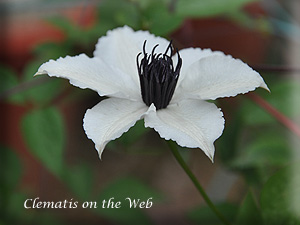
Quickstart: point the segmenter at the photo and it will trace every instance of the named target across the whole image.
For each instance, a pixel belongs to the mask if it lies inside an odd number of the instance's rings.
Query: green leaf
[[[50,23],[55,26],[59,28],[66,34],[67,38],[71,39],[74,38],[78,37],[78,36],[80,32],[78,25],[74,24],[68,19],[64,17],[60,16],[53,16],[55,17],[50,17],[46,20]]]
[[[149,129],[146,129],[144,125],[144,121],[142,120],[138,121],[137,122],[134,126],[130,128],[128,132],[124,133],[118,140],[119,141],[126,146],[130,146],[131,145],[141,138],[143,135],[149,131]]]
[[[30,112],[23,118],[22,123],[22,129],[24,137],[31,152],[36,158],[40,160],[43,165],[56,175],[61,175],[63,167],[63,152],[65,141],[64,128],[63,123],[63,119],[60,113],[55,107],[50,108],[35,110]]]
[[[254,199],[253,193],[252,192],[248,192],[248,193],[242,204],[239,208],[238,214],[237,217],[236,225],[263,225],[262,217],[261,212],[260,212]]]
[[[218,218],[211,209],[207,206],[200,206],[198,207],[193,209],[189,212],[188,213],[188,218],[193,222],[197,224],[213,225],[217,225],[221,224],[220,220]],[[215,204],[216,208],[222,213],[224,217],[228,219],[228,221],[232,221],[236,214],[237,210],[238,209],[236,205],[229,203],[225,202],[223,203]]]
[[[136,29],[140,29],[140,15],[138,11],[137,5],[134,2],[121,0],[105,0],[101,2],[99,9],[99,17],[100,25],[104,25],[108,30],[120,26],[127,25]]]
[[[26,197],[23,193],[14,191],[14,192],[9,194],[7,205],[6,203],[5,208],[7,212],[7,216],[11,219],[15,219],[19,220],[18,216],[25,218],[26,218],[26,216],[24,210],[24,202],[26,199]]]
[[[50,59],[57,59],[57,58],[65,56],[71,52],[72,46],[72,45],[65,43],[45,42],[35,46],[34,47],[33,51],[36,56],[37,54],[37,58],[40,59],[38,63],[37,61],[37,64],[47,61]],[[36,72],[35,70],[34,73]]]
[[[0,145],[0,200],[0,213],[1,223],[3,220],[3,224],[30,224],[29,221],[31,217],[24,209],[24,202],[27,198],[20,188],[19,182],[20,182],[22,166],[20,160],[16,154],[13,149]]]
[[[34,77],[34,75],[37,71],[39,67],[43,62],[39,61],[35,61],[28,63],[24,71],[23,77],[23,81],[29,82],[33,82],[39,83],[26,91],[25,90],[24,94],[28,100],[33,101],[33,102],[43,104],[50,101],[60,93],[61,82],[63,82],[59,79],[53,78],[49,78],[48,76],[44,75]],[[40,79],[40,84],[39,82]]]
[[[240,147],[240,151],[230,164],[236,168],[243,168],[275,166],[279,166],[286,165],[291,159],[291,151],[289,143],[287,139],[284,134],[276,129],[271,130],[266,127],[265,128],[253,131],[255,137],[249,140],[244,140]]]
[[[264,221],[265,225],[300,225],[300,169],[299,162],[274,174],[267,182],[263,188],[261,194],[261,208]]]
[[[272,25],[270,21],[266,18],[262,17],[254,17],[246,11],[245,10],[241,11],[242,10],[235,10],[226,16],[237,24],[241,26],[243,26],[250,29],[253,29],[260,32],[265,33],[272,33]]]
[[[22,168],[20,160],[13,150],[7,147],[0,145],[0,200],[0,217],[1,219],[0,224],[63,224],[58,222],[53,216],[53,214],[46,217],[46,214],[42,213],[35,215],[34,213],[30,213],[24,208],[24,204],[25,200],[29,198],[25,194],[19,184],[18,186],[21,176],[21,170]],[[52,221],[52,223],[49,222]]]
[[[178,0],[177,3],[176,8],[176,12],[180,15],[187,17],[206,17],[220,15],[231,12],[232,11],[237,10],[247,3],[255,1],[256,0],[200,0],[202,1],[196,0]]]
[[[53,25],[57,27],[63,31],[66,36],[65,40],[61,43],[59,45],[55,44],[57,45],[55,50],[58,50],[57,47],[61,47],[60,45],[63,44],[66,49],[61,49],[65,51],[66,51],[67,48],[70,52],[70,49],[78,47],[82,45],[83,46],[87,47],[91,42],[94,38],[92,34],[89,29],[82,27],[68,19],[64,17],[60,16],[56,16],[54,17],[49,17],[47,20]]]
[[[1,145],[0,148],[0,199],[1,197],[0,204],[0,218],[6,221],[11,220],[20,214],[23,209],[20,210],[20,207],[17,207],[23,205],[22,201],[19,201],[19,195],[16,191],[21,175],[21,167],[19,159],[12,149],[5,147]]]
[[[87,165],[83,164],[75,166],[74,166],[65,170],[62,179],[68,186],[77,197],[83,200],[90,198],[91,198],[92,190],[94,184],[93,179],[93,172],[91,168]]]
[[[165,36],[173,31],[181,25],[183,21],[184,17],[179,15],[170,9],[169,5],[165,3],[163,3],[159,0],[152,0],[151,2],[143,12],[143,20],[144,27],[147,27],[151,33],[152,33],[159,36]]]
[[[5,147],[1,145],[0,148],[0,171],[2,171],[0,174],[0,179],[1,183],[0,188],[1,194],[3,190],[4,191],[14,190],[19,181],[21,173],[21,167],[20,160],[12,149]]]
[[[151,188],[137,180],[132,178],[121,178],[113,183],[109,184],[101,193],[99,197],[99,201],[101,209],[96,210],[103,216],[109,219],[118,223],[127,225],[132,224],[140,224],[147,225],[151,223],[147,215],[139,208],[130,208],[129,204],[129,200],[125,200],[128,198],[138,200],[145,202],[148,200],[154,204],[160,199],[160,195],[155,191]],[[107,201],[111,198],[113,198],[112,201],[116,202],[120,201],[120,208],[102,208],[103,200]]]
[[[0,83],[0,94],[3,94],[8,91],[12,89],[18,85],[19,83],[17,76],[17,74],[11,69],[3,65],[0,65],[1,82]],[[6,97],[9,102],[16,103],[22,103],[24,99],[21,93],[13,93]]]
[[[219,138],[216,142],[216,149],[219,149],[216,153],[219,158],[224,162],[226,163],[232,161],[232,160],[235,156],[238,149],[238,143],[242,127],[242,123],[240,117],[240,116],[237,112],[233,112],[232,115],[233,120],[231,120],[226,126],[226,130],[225,128],[221,138]]]

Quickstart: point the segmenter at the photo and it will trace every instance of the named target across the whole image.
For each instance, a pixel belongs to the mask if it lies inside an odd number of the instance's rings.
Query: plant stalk
[[[177,144],[175,142],[171,141],[167,141],[168,145],[177,161],[185,172],[189,177],[207,204],[210,208],[215,214],[223,224],[227,225],[231,225],[230,224],[227,220],[218,210],[210,199],[201,185],[197,179],[183,159],[180,154],[177,148]]]

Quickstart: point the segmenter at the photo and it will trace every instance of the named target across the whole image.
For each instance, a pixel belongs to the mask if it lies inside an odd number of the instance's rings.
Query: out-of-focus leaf
[[[176,12],[180,15],[187,17],[204,17],[220,15],[228,13],[232,11],[237,10],[247,3],[255,1],[256,0],[225,0],[227,1],[221,0],[200,0],[202,1],[196,0],[178,0],[176,6]]]
[[[299,172],[300,168],[299,163],[279,171],[270,178],[265,185],[262,190],[261,195],[261,208],[264,221],[264,225],[296,225],[300,224],[300,174]]]
[[[3,147],[1,144],[0,149],[0,200],[0,217],[1,219],[0,224],[39,224],[45,225],[50,224],[62,224],[54,217],[41,212],[37,214],[33,213],[34,211],[29,212],[24,208],[24,204],[25,200],[31,198],[26,195],[18,185],[19,179],[20,181],[21,169],[20,160],[11,148]]]
[[[236,225],[263,225],[262,217],[257,205],[255,202],[253,195],[251,192],[249,192],[244,200],[242,204],[239,208],[237,218]]]
[[[22,121],[22,129],[24,137],[30,150],[33,155],[41,161],[41,163],[53,173],[57,175],[61,175],[63,167],[63,152],[65,141],[65,135],[62,116],[59,111],[55,108],[47,108],[31,111],[25,116]]]
[[[12,149],[2,146],[0,146],[0,172],[1,170],[0,177],[0,183],[1,181],[0,190],[2,194],[2,191],[13,190],[16,186],[19,181],[21,173],[21,167],[19,158],[17,156]]]
[[[153,0],[147,7],[143,12],[144,20],[144,25],[148,28],[150,32],[156,35],[162,36],[166,36],[169,33],[173,31],[180,26],[183,21],[184,18],[176,13],[171,7],[170,5],[162,2],[163,1],[157,0]]]
[[[24,194],[18,191],[18,184],[20,180],[21,172],[21,165],[19,159],[12,149],[5,147],[1,145],[0,148],[0,200],[0,218],[8,224],[19,224],[20,218],[24,221],[27,217],[24,213],[24,209],[23,205],[26,198]]]
[[[18,216],[28,219],[30,218],[26,216],[24,212],[24,202],[27,198],[26,197],[23,193],[15,191],[13,192],[11,192],[8,197],[8,203],[7,201],[5,208],[6,206],[7,216],[11,219],[15,219],[19,220]]]
[[[78,37],[80,33],[79,27],[75,24],[74,25],[71,21],[64,17],[58,16],[54,16],[56,17],[50,17],[46,20],[49,22],[53,25],[61,29],[66,34],[67,38],[71,38],[70,39]]]
[[[271,85],[271,93],[262,92],[262,95],[265,100],[278,110],[285,115],[289,117],[300,114],[300,104],[296,104],[300,101],[300,83],[296,82],[292,80],[281,80],[275,84]],[[255,125],[260,125],[274,123],[278,122],[268,113],[263,109],[257,105],[253,101],[245,100],[242,110],[243,118],[246,124],[254,126]]]
[[[95,38],[89,28],[85,28],[80,26],[79,25],[74,23],[70,20],[64,17],[58,16],[54,17],[52,17],[48,18],[48,22],[62,30],[66,37],[62,44],[61,43],[57,46],[63,49],[61,50],[67,50],[71,51],[73,47],[74,48],[81,46],[79,45],[87,47]],[[55,50],[60,50],[56,48],[55,48]],[[64,45],[62,46],[59,45]],[[61,54],[64,55],[66,54]]]
[[[49,60],[50,59],[58,59],[59,57],[63,57],[67,55],[70,51],[71,53],[72,45],[59,43],[51,42],[45,42],[34,47],[33,51],[38,58],[40,59],[39,62],[45,62]]]
[[[5,147],[1,145],[0,148],[0,200],[0,218],[4,220],[11,221],[16,215],[20,215],[21,209],[17,206],[23,205],[22,200],[20,202],[20,196],[16,191],[16,187],[20,179],[21,171],[21,167],[20,162],[17,156],[12,149]]]
[[[243,125],[241,121],[240,116],[237,112],[234,112],[234,114],[232,114],[233,119],[227,123],[226,128],[223,132],[222,137],[216,141],[216,145],[218,150],[216,153],[218,157],[222,159],[225,162],[230,162],[235,157],[237,150],[239,137],[241,132],[242,126]]]
[[[136,29],[140,29],[140,15],[138,11],[137,4],[135,4],[132,0],[132,2],[121,0],[104,0],[106,1],[102,1],[99,7],[99,15],[100,25],[102,25],[106,27],[108,31],[109,30],[119,26],[127,25]]]
[[[40,84],[33,87],[24,92],[24,94],[28,100],[38,103],[43,103],[43,104],[50,101],[60,93],[61,82],[63,82],[59,79],[54,78],[50,78],[47,76],[40,75],[40,76],[33,77],[34,75],[37,71],[39,67],[43,62],[39,61],[34,61],[26,65],[23,76],[23,81],[31,81],[39,79],[49,79],[46,81],[44,81]]]
[[[64,181],[76,196],[77,197],[83,200],[88,199],[91,197],[93,185],[94,184],[93,179],[93,173],[91,169],[88,165],[81,165],[71,167],[64,171],[63,178],[62,178]]]
[[[259,31],[263,33],[272,33],[272,27],[270,22],[267,18],[259,17],[259,18],[251,16],[251,14],[250,14],[245,11],[240,10],[236,10],[227,15],[227,17],[228,17],[235,22],[235,23],[245,27]]]
[[[118,140],[119,141],[126,146],[129,146],[134,143],[139,139],[147,132],[150,130],[144,127],[144,121],[142,120],[138,121],[137,122],[134,126],[130,128],[128,132],[124,133]]]
[[[17,86],[19,83],[17,76],[17,75],[14,71],[7,67],[2,65],[0,65],[0,75],[1,73],[0,81],[1,79],[0,86],[0,94],[2,94],[6,91],[11,89]],[[7,98],[7,100],[13,103],[22,103],[24,100],[22,93],[15,93],[17,94],[13,94]]]
[[[153,33],[157,35],[163,36],[169,33],[177,28],[183,21],[183,17],[176,14],[171,8],[169,1],[154,0],[150,1],[146,0],[142,1],[130,1],[130,2],[122,0],[107,0],[102,2],[100,6],[100,21],[99,25],[104,26],[109,30],[119,26],[127,25],[131,27],[136,30],[146,29]]]
[[[234,167],[243,168],[250,168],[264,166],[264,167],[269,166],[280,166],[285,165],[290,161],[291,157],[291,150],[289,146],[289,143],[287,139],[281,132],[268,130],[264,129],[266,130],[259,132],[255,132],[255,137],[250,141],[243,143],[240,151],[236,157],[231,163]]]
[[[152,202],[152,206],[160,199],[160,195],[154,190],[146,185],[135,179],[131,178],[121,178],[113,183],[109,184],[101,193],[99,197],[99,201],[101,209],[97,209],[98,213],[107,218],[118,223],[127,225],[132,224],[151,224],[151,222],[146,214],[139,208],[130,208],[129,200],[126,200],[126,198],[130,198],[132,200],[138,200],[146,203],[149,198],[148,205],[150,208],[150,202]],[[121,202],[120,208],[102,208],[103,200],[107,201],[113,197],[112,201],[115,203],[119,201]]]
[[[207,206],[201,206],[196,208],[195,208],[188,212],[187,217],[193,222],[197,224],[213,225],[217,225],[221,224],[220,220],[219,220],[211,209]],[[226,202],[224,203],[215,204],[216,208],[222,213],[224,217],[228,219],[228,221],[233,221],[236,215],[238,208],[237,206]]]

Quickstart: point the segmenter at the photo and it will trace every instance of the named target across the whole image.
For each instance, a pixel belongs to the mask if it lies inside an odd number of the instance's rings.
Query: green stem
[[[169,141],[167,142],[174,156],[180,165],[189,177],[207,204],[215,214],[220,220],[223,224],[227,225],[231,225],[230,224],[227,220],[217,209],[210,199],[201,185],[197,179],[183,159],[180,154],[177,148],[177,144],[172,141]]]

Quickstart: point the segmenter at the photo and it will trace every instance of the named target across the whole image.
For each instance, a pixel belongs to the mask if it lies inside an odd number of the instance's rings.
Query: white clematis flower
[[[216,52],[209,49],[189,48],[178,51],[172,57],[173,49],[172,44],[163,38],[155,36],[146,31],[133,31],[128,25],[109,31],[106,36],[100,38],[94,52],[94,57],[90,58],[84,54],[73,57],[68,56],[55,61],[51,60],[41,65],[36,75],[45,74],[51,76],[67,78],[75,86],[82,88],[89,88],[97,92],[101,96],[111,97],[102,101],[92,108],[88,109],[84,117],[83,126],[88,138],[92,139],[100,156],[108,142],[119,137],[143,117],[146,127],[150,127],[155,129],[161,137],[167,140],[171,139],[177,142],[180,146],[192,148],[200,148],[212,161],[214,154],[214,141],[222,134],[224,126],[223,114],[214,104],[204,101],[217,98],[233,96],[251,91],[258,87],[268,88],[261,76],[246,64],[239,60],[218,51]]]

